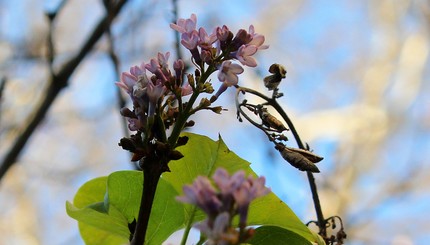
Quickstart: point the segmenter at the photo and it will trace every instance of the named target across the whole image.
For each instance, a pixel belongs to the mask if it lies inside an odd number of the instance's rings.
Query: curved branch
[[[277,96],[275,90],[271,99],[270,98],[259,92],[252,89],[247,88],[243,87],[237,87],[236,100],[236,105],[238,109],[240,104],[238,101],[238,96],[240,92],[250,93],[261,98],[266,101],[268,105],[273,106],[274,109],[280,114],[283,119],[287,124],[292,133],[299,148],[307,150],[302,142],[298,133],[294,125],[289,117],[276,100]],[[325,237],[327,236],[326,227],[327,222],[324,218],[322,210],[320,203],[314,176],[312,172],[306,171],[312,195],[313,200],[318,222],[318,226],[320,230],[319,234]],[[255,123],[246,116],[244,115],[251,123],[255,125]]]

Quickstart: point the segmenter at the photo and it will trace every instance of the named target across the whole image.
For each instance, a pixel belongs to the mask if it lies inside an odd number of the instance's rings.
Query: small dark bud
[[[185,127],[191,127],[195,125],[195,122],[192,120],[189,121],[185,123]]]
[[[204,84],[204,90],[205,92],[210,94],[214,92],[214,88],[213,88],[211,83],[208,82]]]
[[[169,145],[165,143],[158,141],[156,142],[155,143],[155,148],[157,152],[164,153],[168,151],[169,149]]]
[[[196,69],[195,72],[195,77],[200,77],[201,73],[200,74],[200,70]]]
[[[287,73],[284,67],[278,64],[272,64],[269,69],[269,72],[273,74],[273,75],[266,76],[264,79],[264,83],[265,87],[269,89],[269,90],[273,90],[277,88],[279,85],[282,79],[283,79],[286,77],[286,73]]]
[[[169,159],[174,160],[178,160],[184,157],[184,155],[178,151],[177,150],[173,150],[169,152],[168,157]]]
[[[209,101],[207,98],[202,98],[199,105],[200,108],[205,108],[211,105],[210,99]]]
[[[213,95],[210,99],[211,104],[212,103],[216,101],[218,97],[219,96]]]
[[[136,148],[133,141],[129,138],[123,137],[125,138],[120,139],[120,142],[117,144],[120,146],[125,150],[127,150],[131,152],[135,152],[136,150]]]
[[[185,145],[188,141],[190,139],[186,136],[182,136],[180,137],[179,137],[177,142],[177,146],[181,146]]]
[[[276,138],[278,138],[278,140],[284,141],[288,141],[288,137],[284,135],[280,135]]]
[[[124,107],[120,110],[120,114],[125,117],[133,118],[137,118],[137,117],[134,112],[132,112],[129,108],[125,107]]]
[[[143,159],[145,156],[146,155],[142,153],[144,152],[138,152],[134,153],[131,159],[132,162],[138,161]]]
[[[195,88],[195,82],[194,78],[192,74],[188,74],[187,76],[188,82],[189,83],[191,87]]]
[[[218,114],[221,114],[221,111],[224,109],[220,106],[215,106],[217,107],[207,108]]]

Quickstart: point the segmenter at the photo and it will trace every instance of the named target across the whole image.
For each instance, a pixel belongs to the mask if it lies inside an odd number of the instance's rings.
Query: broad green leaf
[[[129,240],[124,238],[124,237],[114,235],[113,233],[99,229],[93,226],[83,223],[84,222],[79,222],[79,228],[81,235],[81,236],[84,241],[86,245],[117,245],[128,244]]]
[[[127,221],[124,216],[120,213],[113,207],[109,208],[109,212],[105,211],[103,202],[97,203],[86,207],[81,209],[77,208],[67,201],[66,206],[67,212],[69,216],[77,220],[86,224],[91,225],[100,229],[125,238],[128,239],[130,233],[128,229]]]
[[[204,136],[187,133],[189,140],[186,145],[178,148],[185,157],[177,161],[169,162],[171,173],[164,173],[158,185],[147,233],[147,239],[145,244],[160,244],[174,232],[184,227],[189,222],[193,223],[204,219],[205,215],[199,210],[192,215],[193,206],[185,205],[176,201],[175,197],[182,193],[183,185],[192,183],[197,176],[201,175],[210,177],[218,167],[222,167],[231,173],[243,169],[247,174],[256,175],[249,166],[249,162],[245,161],[229,150],[222,140],[214,141]],[[87,244],[121,244],[128,241],[129,234],[128,224],[137,219],[143,184],[143,173],[138,171],[119,171],[108,176],[90,180],[79,189],[75,197],[73,205],[67,202],[67,210],[69,215],[78,220],[82,236]],[[316,241],[314,237],[307,228],[286,205],[272,193],[255,201],[251,206],[248,221],[250,225],[270,225],[282,227],[289,232],[308,241]]]
[[[101,177],[95,178],[87,182],[80,187],[77,192],[75,196],[72,204],[78,208],[83,208],[86,206],[103,201],[106,191],[107,176],[105,176]]]
[[[216,142],[204,136],[187,133],[182,135],[190,137],[188,143],[184,146],[177,148],[185,157],[177,161],[172,161],[169,165],[171,172],[163,174],[163,178],[167,180],[181,194],[183,184],[191,184],[198,175],[211,177],[217,168],[222,167],[232,174],[241,169],[247,173],[256,176],[250,167],[250,163],[239,157],[233,152],[229,150],[221,138]],[[307,227],[303,224],[288,206],[283,202],[273,193],[271,193],[254,201],[251,205],[248,220],[249,225],[272,225],[284,228],[304,238],[309,241],[315,241],[314,237]],[[185,220],[189,221],[191,212],[191,206],[185,204]],[[194,222],[203,220],[206,216],[199,210],[194,218]]]
[[[170,236],[175,231],[183,227],[184,221],[184,207],[174,199],[179,195],[172,186],[163,179],[159,180],[150,218],[148,230],[146,236],[146,240],[145,244],[154,245],[160,244]],[[120,171],[111,174],[108,179],[108,196],[109,208],[113,206],[119,210],[127,219],[130,223],[135,219],[137,220],[140,204],[143,185],[143,173],[139,171]]]
[[[73,203],[67,202],[66,205],[66,209],[69,216],[77,220],[78,220],[79,228],[81,235],[86,245],[97,245],[104,244],[111,245],[128,243],[129,230],[124,229],[124,222],[126,225],[126,220],[113,209],[111,210],[111,214],[107,213],[103,202],[106,191],[106,187],[107,177],[98,177],[83,184],[76,194]]]
[[[254,234],[251,239],[247,241],[247,244],[256,245],[278,244],[299,245],[310,245],[311,243],[302,237],[298,235],[298,234],[283,228],[275,226],[261,226],[256,229]]]
[[[248,225],[267,225],[278,226],[288,230],[297,234],[305,238],[309,241],[315,241],[314,237],[310,231],[307,226],[304,225],[289,207],[272,192],[267,195],[257,199],[251,203],[249,210],[248,219]]]
[[[74,205],[68,202],[66,204],[67,213],[71,217],[79,221],[79,225],[82,237],[87,244],[120,244],[127,243],[130,235],[128,224],[138,217],[140,203],[143,184],[143,173],[139,171],[121,171],[113,173],[107,177],[96,178],[87,182],[80,188],[75,196]],[[184,221],[184,210],[183,205],[179,203],[174,199],[178,194],[169,183],[162,179],[160,179],[157,189],[148,228],[145,245],[160,244],[170,236],[174,232],[183,227]]]

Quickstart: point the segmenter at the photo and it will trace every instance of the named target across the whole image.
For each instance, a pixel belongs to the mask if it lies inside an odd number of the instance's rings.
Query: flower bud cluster
[[[246,177],[243,170],[237,172],[231,176],[224,168],[218,168],[212,177],[215,187],[212,184],[211,179],[199,175],[192,185],[183,186],[184,196],[177,197],[177,200],[195,205],[204,211],[207,215],[207,219],[202,222],[197,224],[196,228],[200,229],[208,238],[208,244],[239,244],[239,242],[243,242],[252,235],[252,229],[246,229],[246,225],[249,206],[252,200],[267,194],[271,191],[265,186],[265,177],[254,178],[252,175]],[[239,215],[239,231],[235,230],[232,224],[232,220],[235,215]]]
[[[229,87],[238,84],[238,74],[241,74],[244,70],[242,66],[231,62],[232,59],[238,60],[243,66],[256,67],[257,63],[253,56],[259,50],[267,49],[268,45],[263,45],[265,40],[264,36],[255,32],[253,24],[249,27],[248,31],[241,29],[234,36],[227,26],[217,27],[209,34],[205,29],[201,27],[197,30],[197,18],[195,14],[192,14],[189,19],[178,19],[176,23],[169,26],[181,34],[181,44],[190,51],[193,59],[195,63],[202,68],[206,64],[215,67],[218,71],[218,79],[223,83],[214,97],[216,98]]]
[[[121,109],[121,114],[126,117],[129,123],[128,126],[131,131],[143,130],[146,126],[147,118],[153,116],[157,111],[157,106],[158,102],[162,101],[165,96],[172,95],[176,97],[189,95],[193,92],[192,88],[188,83],[184,84],[182,80],[184,69],[184,62],[179,59],[173,63],[174,73],[169,69],[168,62],[170,54],[168,51],[166,54],[158,53],[157,58],[151,59],[149,63],[143,63],[139,66],[135,66],[131,67],[129,72],[124,72],[121,74],[120,81],[115,84],[128,93],[132,100],[133,104],[133,111],[127,108]],[[152,74],[147,75],[147,71]]]

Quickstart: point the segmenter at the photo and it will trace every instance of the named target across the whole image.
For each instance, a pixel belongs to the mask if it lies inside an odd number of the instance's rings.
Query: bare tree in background
[[[338,215],[344,218],[350,244],[414,244],[429,236],[425,234],[430,228],[423,214],[424,208],[420,203],[429,202],[430,194],[426,187],[430,178],[426,158],[430,145],[428,141],[430,129],[429,72],[428,66],[430,9],[428,1],[421,0],[383,1],[336,1],[343,13],[330,13],[322,17],[315,14],[317,4],[312,1],[284,1],[274,0],[266,2],[255,15],[242,17],[237,22],[251,23],[257,19],[256,28],[266,35],[271,46],[268,57],[281,54],[278,63],[284,64],[288,71],[286,85],[285,107],[297,117],[297,126],[303,137],[312,147],[317,148],[328,142],[334,145],[320,166],[322,173],[317,176],[325,216]],[[64,201],[71,198],[79,185],[90,178],[133,166],[117,146],[117,141],[123,133],[117,105],[117,93],[113,85],[116,76],[111,57],[115,53],[121,67],[137,64],[155,55],[156,50],[173,50],[173,34],[165,28],[172,18],[171,8],[166,8],[170,1],[142,3],[131,1],[122,10],[109,29],[105,26],[100,34],[100,39],[72,71],[67,73],[56,91],[47,115],[29,139],[19,158],[13,158],[14,166],[8,170],[0,185],[0,229],[3,235],[0,244],[78,244],[76,224],[65,215]],[[35,1],[22,1],[22,6],[13,7],[3,0],[0,4],[0,16],[7,16],[8,11],[19,11],[22,23],[11,22],[12,17],[0,19],[0,79],[6,78],[0,102],[0,161],[4,163],[19,136],[23,133],[38,105],[49,93],[53,79],[49,64],[47,39],[50,31],[43,7]],[[102,1],[67,1],[53,23],[52,39],[55,49],[55,58],[52,62],[53,74],[59,76],[67,63],[73,61],[102,18],[109,18]],[[203,11],[208,27],[211,20],[220,23],[229,16],[221,11],[223,5],[207,7],[210,3],[195,2],[191,11],[186,1],[179,1],[180,9],[194,12]],[[302,22],[309,28],[332,15],[335,21],[320,32],[300,28]],[[239,127],[234,116],[213,120],[214,124],[224,123],[226,129]],[[262,74],[247,78],[246,82],[260,87]],[[248,134],[264,141],[263,137],[257,131],[249,130]],[[11,34],[6,28],[20,28],[22,35]],[[245,9],[261,5],[256,1],[250,1]],[[309,200],[309,214],[303,220],[314,219]],[[226,140],[241,136],[223,135]],[[209,123],[202,130],[209,130],[214,125]],[[104,34],[110,29],[111,39]]]

